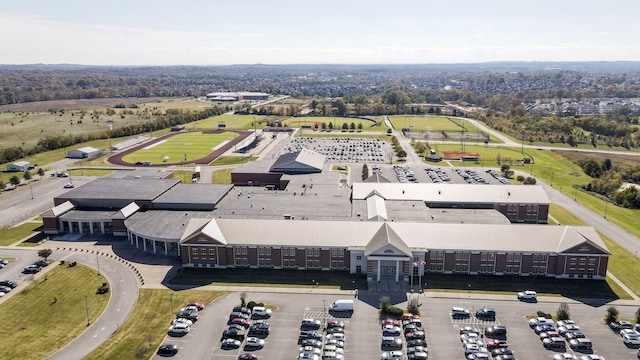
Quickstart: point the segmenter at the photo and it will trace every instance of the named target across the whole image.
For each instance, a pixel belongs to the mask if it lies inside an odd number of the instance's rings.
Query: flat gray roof
[[[152,202],[155,204],[182,204],[186,203],[195,204],[218,204],[224,196],[234,187],[233,185],[203,184],[178,184],[167,191],[158,197]]]
[[[126,227],[134,233],[143,235],[147,238],[157,240],[162,240],[175,242],[179,241],[192,218],[204,218],[209,219],[213,217],[213,212],[197,211],[181,211],[156,210],[150,211],[137,212],[124,222]]]
[[[112,216],[117,215],[120,211],[98,211],[90,210],[92,211],[75,210],[71,210],[60,216],[60,219],[64,220],[81,221],[90,221],[107,220],[112,218]]]
[[[80,186],[72,189],[56,199],[72,200],[75,199],[98,200],[103,199],[115,199],[120,200],[125,199],[129,199],[133,201],[150,201],[156,198],[166,191],[180,182],[180,180],[170,179],[138,179],[124,178],[120,179],[108,178],[99,178]]]

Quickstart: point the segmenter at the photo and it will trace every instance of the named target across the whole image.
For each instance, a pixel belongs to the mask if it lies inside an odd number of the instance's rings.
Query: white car
[[[529,320],[529,325],[531,328],[535,328],[537,326],[544,324],[548,324],[552,325],[555,323],[550,319],[549,319],[542,317],[538,317]]]
[[[172,325],[178,324],[179,323],[183,323],[188,325],[191,326],[193,325],[193,323],[192,321],[185,318],[177,318],[173,320],[172,321]]]
[[[396,336],[401,335],[402,331],[402,328],[392,325],[386,325],[382,328],[383,336]]]
[[[580,360],[605,360],[605,358],[601,356],[597,355],[585,355],[580,358]]]
[[[262,339],[255,337],[250,337],[246,339],[246,343],[245,344],[247,347],[260,348],[264,347],[265,343],[266,342]]]
[[[190,330],[190,325],[183,323],[176,323],[178,324],[171,325],[168,330],[168,334],[173,335],[183,335],[187,334]]]
[[[5,265],[9,264],[7,263],[9,262],[5,259],[0,259],[0,264]]]
[[[326,335],[326,337],[327,340],[331,340],[344,341],[345,339],[345,334],[343,333],[333,333]]]
[[[635,330],[631,329],[621,329],[619,333],[621,337],[624,337],[626,335],[638,335],[638,334]]]
[[[623,336],[622,335],[623,343],[626,345],[640,345],[640,337],[636,334],[627,334]]]
[[[556,322],[556,326],[557,328],[562,327],[568,325],[576,325],[574,321],[572,320],[560,320]]]
[[[470,315],[470,310],[460,307],[452,307],[451,312],[451,316],[454,317],[469,317]]]
[[[535,300],[537,299],[537,295],[536,291],[530,290],[525,290],[527,291],[518,292],[517,297],[520,300]]]
[[[302,346],[304,347],[300,347],[299,353],[302,354],[312,354],[321,355],[322,352],[321,349],[311,346]]]
[[[0,292],[0,297],[6,296],[5,295],[5,293],[4,292]]]
[[[272,313],[272,310],[264,307],[259,306],[255,306],[252,310],[252,315],[254,315],[258,317],[270,317]]]
[[[381,355],[381,360],[398,359],[403,359],[404,357],[403,352],[401,351],[390,351],[388,352],[383,352]]]
[[[479,335],[480,334],[471,332],[469,333],[468,333],[460,335],[460,341],[463,343],[475,343],[477,344],[480,339]]]
[[[566,353],[562,354],[558,354],[554,355],[553,360],[577,360],[577,358],[576,356],[569,353]]]

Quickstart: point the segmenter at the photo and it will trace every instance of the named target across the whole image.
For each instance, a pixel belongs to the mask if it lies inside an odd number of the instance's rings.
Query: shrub
[[[537,316],[539,317],[543,317],[549,319],[553,318],[552,317],[552,315],[548,313],[546,313],[542,311],[537,311]]]
[[[559,306],[556,316],[557,316],[557,320],[569,320],[570,316],[569,307],[567,303],[563,302]]]
[[[618,318],[619,312],[615,306],[609,306],[607,309],[607,311],[605,319],[606,323],[608,324],[612,322],[617,322],[618,320]]]

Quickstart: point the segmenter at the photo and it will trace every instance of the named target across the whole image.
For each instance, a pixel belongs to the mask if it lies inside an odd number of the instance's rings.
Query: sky
[[[298,64],[402,64],[471,63],[499,61],[640,61],[640,0],[438,0],[238,0],[118,0],[98,1],[76,0],[2,0],[0,10],[0,64],[19,64],[160,65]]]

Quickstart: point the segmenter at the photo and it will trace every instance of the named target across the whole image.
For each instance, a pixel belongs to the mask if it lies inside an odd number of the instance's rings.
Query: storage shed
[[[73,158],[80,159],[93,157],[102,155],[103,152],[101,150],[91,147],[83,147],[78,149],[67,152],[67,158]]]
[[[18,172],[27,171],[31,167],[31,163],[27,161],[20,161],[7,165],[7,171],[10,172]]]

